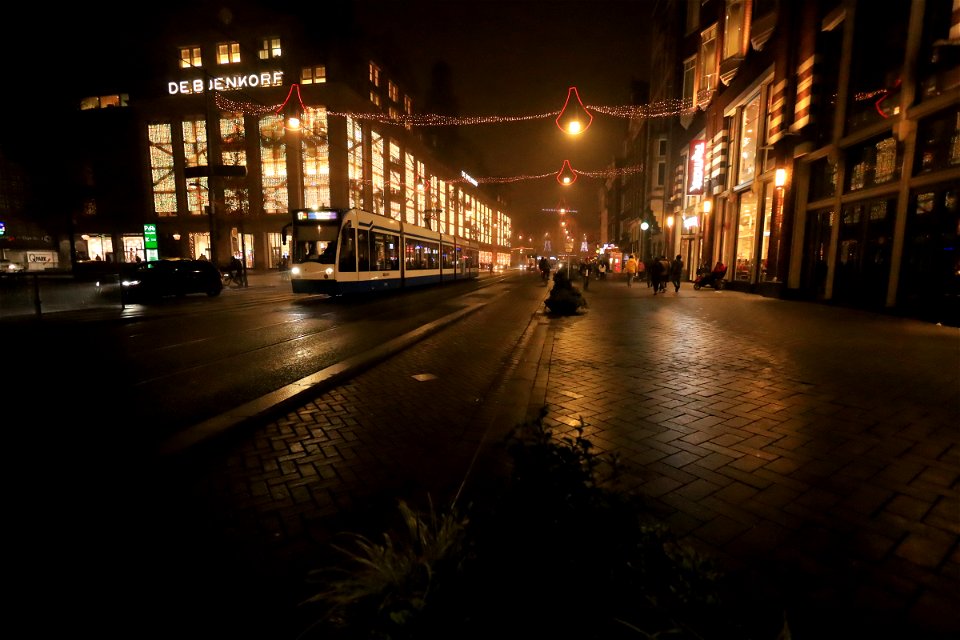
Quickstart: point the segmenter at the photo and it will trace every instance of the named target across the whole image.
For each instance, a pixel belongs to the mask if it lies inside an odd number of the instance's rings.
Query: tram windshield
[[[336,249],[338,228],[331,226],[317,226],[315,227],[306,227],[298,229],[298,234],[295,241],[294,252],[294,263],[311,261],[323,264],[334,264],[336,259]]]

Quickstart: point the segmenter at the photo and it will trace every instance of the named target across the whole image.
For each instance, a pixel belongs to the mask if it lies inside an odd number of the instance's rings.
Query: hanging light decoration
[[[557,126],[563,131],[572,135],[578,135],[586,131],[592,123],[593,116],[584,106],[578,94],[576,87],[569,87],[568,94],[564,107],[556,119]]]
[[[561,169],[556,175],[558,182],[562,185],[567,186],[573,184],[577,179],[577,174],[570,164],[569,160],[565,160]]]

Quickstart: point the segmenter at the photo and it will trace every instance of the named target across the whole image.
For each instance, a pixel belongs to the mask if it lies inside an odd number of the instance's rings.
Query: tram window
[[[312,254],[316,260],[322,264],[335,264],[337,243],[335,240],[327,243],[318,242],[317,245],[321,247],[321,251],[318,257],[315,253]]]
[[[426,251],[427,267],[429,269],[439,269],[439,244],[435,243],[427,243],[425,246]]]
[[[442,268],[446,270],[449,269],[453,269],[455,265],[455,261],[453,257],[453,246],[446,244],[441,244],[441,260]]]
[[[357,271],[356,258],[356,237],[353,228],[348,224],[344,226],[341,235],[341,239],[340,254],[338,268],[340,272],[353,272]]]
[[[366,272],[370,271],[370,232],[366,229],[358,229],[357,251],[359,271]]]
[[[373,257],[376,271],[399,270],[399,237],[391,234],[374,232],[372,240]]]

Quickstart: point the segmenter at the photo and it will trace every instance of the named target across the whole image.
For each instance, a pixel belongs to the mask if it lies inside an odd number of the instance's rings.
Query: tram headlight
[[[291,271],[291,275],[295,276],[299,276],[301,274],[301,270],[299,266],[294,266],[289,270]]]
[[[325,276],[325,278],[328,278],[332,276],[335,270],[331,267],[327,267],[324,272]]]

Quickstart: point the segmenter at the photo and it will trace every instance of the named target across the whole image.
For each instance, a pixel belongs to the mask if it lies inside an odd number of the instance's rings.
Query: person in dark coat
[[[665,290],[665,283],[669,273],[669,263],[661,256],[653,259],[650,272],[652,286],[654,290],[654,295]]]
[[[583,289],[586,291],[589,287],[589,283],[593,266],[589,260],[585,260],[580,263],[579,269],[579,273],[583,282]]]
[[[670,280],[675,288],[675,292],[679,292],[681,279],[683,268],[683,262],[682,257],[679,253],[670,264]]]

